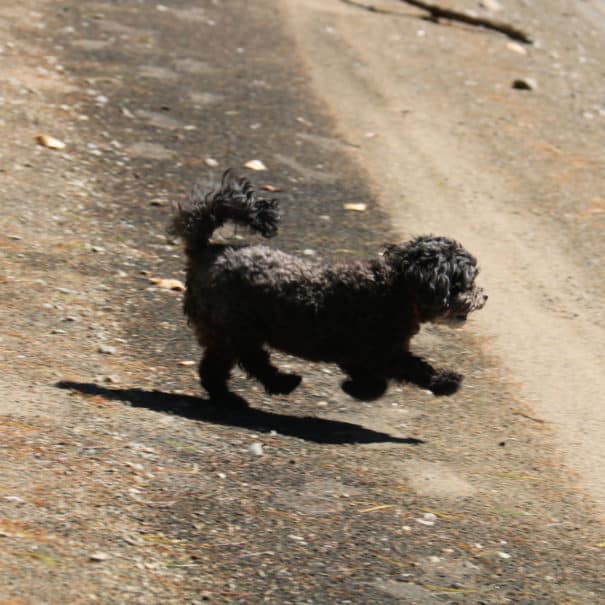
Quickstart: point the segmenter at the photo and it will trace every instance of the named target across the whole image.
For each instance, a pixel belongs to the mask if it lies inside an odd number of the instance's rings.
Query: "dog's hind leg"
[[[462,375],[452,371],[435,369],[427,362],[421,358],[407,352],[396,355],[389,365],[389,376],[396,380],[403,380],[414,384],[422,388],[430,390],[434,395],[439,396],[450,395],[454,393],[458,390],[463,379]]]
[[[370,371],[366,368],[360,365],[347,364],[339,366],[350,377],[341,384],[342,390],[353,398],[364,401],[371,401],[380,398],[386,391],[388,385],[387,380],[383,377]]]
[[[278,368],[271,364],[269,352],[261,348],[257,348],[240,355],[239,364],[250,376],[256,378],[264,387],[268,394],[288,394],[298,387],[301,381],[301,376],[295,374],[283,373]]]
[[[201,383],[212,399],[218,399],[226,397],[229,393],[227,384],[231,370],[235,364],[236,360],[235,355],[226,350],[217,348],[206,348],[199,365],[199,374]]]

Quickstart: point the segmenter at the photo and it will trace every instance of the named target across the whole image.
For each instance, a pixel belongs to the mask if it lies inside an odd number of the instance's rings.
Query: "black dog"
[[[230,370],[237,363],[250,375],[261,382],[269,394],[289,393],[300,384],[301,376],[280,372],[271,362],[267,346],[310,360],[336,363],[349,376],[342,386],[347,393],[361,399],[375,399],[385,392],[389,380],[409,381],[438,395],[451,394],[458,389],[463,376],[453,372],[434,369],[425,361],[409,352],[409,342],[424,321],[462,323],[469,313],[483,307],[488,296],[473,283],[478,272],[475,258],[456,242],[444,237],[422,236],[402,245],[387,245],[380,257],[361,263],[327,264],[301,258],[264,246],[235,246],[208,242],[214,231],[227,222],[244,225],[266,237],[276,235],[279,216],[276,200],[258,198],[246,178],[236,179],[227,171],[219,188],[205,194],[195,187],[188,207],[179,207],[172,223],[172,232],[184,239],[187,258],[187,279],[184,310],[204,351],[199,368],[201,383],[213,399],[227,396]]]

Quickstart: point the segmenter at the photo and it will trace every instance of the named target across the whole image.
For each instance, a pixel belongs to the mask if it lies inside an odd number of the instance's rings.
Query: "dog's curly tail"
[[[198,183],[192,190],[189,203],[185,206],[178,205],[169,229],[172,234],[181,237],[185,242],[187,250],[192,252],[206,247],[214,231],[226,223],[231,222],[248,227],[266,237],[273,237],[277,232],[280,215],[277,200],[257,197],[250,182],[245,178],[236,178],[229,168],[223,175],[220,186],[213,190],[204,192]]]

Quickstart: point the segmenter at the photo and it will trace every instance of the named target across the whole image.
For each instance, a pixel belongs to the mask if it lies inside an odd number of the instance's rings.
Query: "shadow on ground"
[[[168,413],[196,420],[227,426],[238,427],[261,432],[275,432],[317,443],[328,444],[349,444],[389,442],[416,445],[424,443],[421,439],[396,437],[388,434],[368,429],[356,424],[314,417],[302,417],[259,410],[249,407],[244,399],[234,396],[229,400],[219,402],[186,395],[168,393],[156,390],[146,390],[137,388],[125,389],[109,388],[92,383],[83,383],[68,381],[61,381],[55,386],[88,395],[100,396],[106,399],[124,401],[135,407],[144,407],[154,411]]]

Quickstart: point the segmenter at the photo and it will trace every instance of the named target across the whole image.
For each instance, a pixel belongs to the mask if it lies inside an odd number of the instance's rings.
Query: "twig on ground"
[[[343,3],[372,12],[379,14],[388,14],[390,15],[397,14],[392,11],[387,10],[379,8],[373,5],[366,4],[359,2],[354,1],[356,0],[341,0]]]
[[[516,415],[523,417],[537,423],[538,423],[544,424],[548,422],[546,420],[531,416],[525,413],[518,411],[514,411],[513,414]]]
[[[531,44],[532,40],[526,33],[506,23],[492,20],[488,18],[472,16],[462,12],[437,6],[422,0],[399,0],[421,9],[428,11],[432,20],[437,21],[441,18],[464,23],[470,25],[482,27],[503,33],[512,39]]]
[[[526,44],[533,44],[532,39],[523,31],[507,23],[490,19],[486,17],[473,16],[459,11],[438,6],[423,0],[398,0],[425,11],[429,13],[428,18],[437,23],[442,19],[460,22],[468,25],[486,28],[503,34],[514,40],[522,42]],[[354,0],[340,0],[344,3],[376,13],[387,14],[394,14],[389,11],[371,5],[363,4]]]

